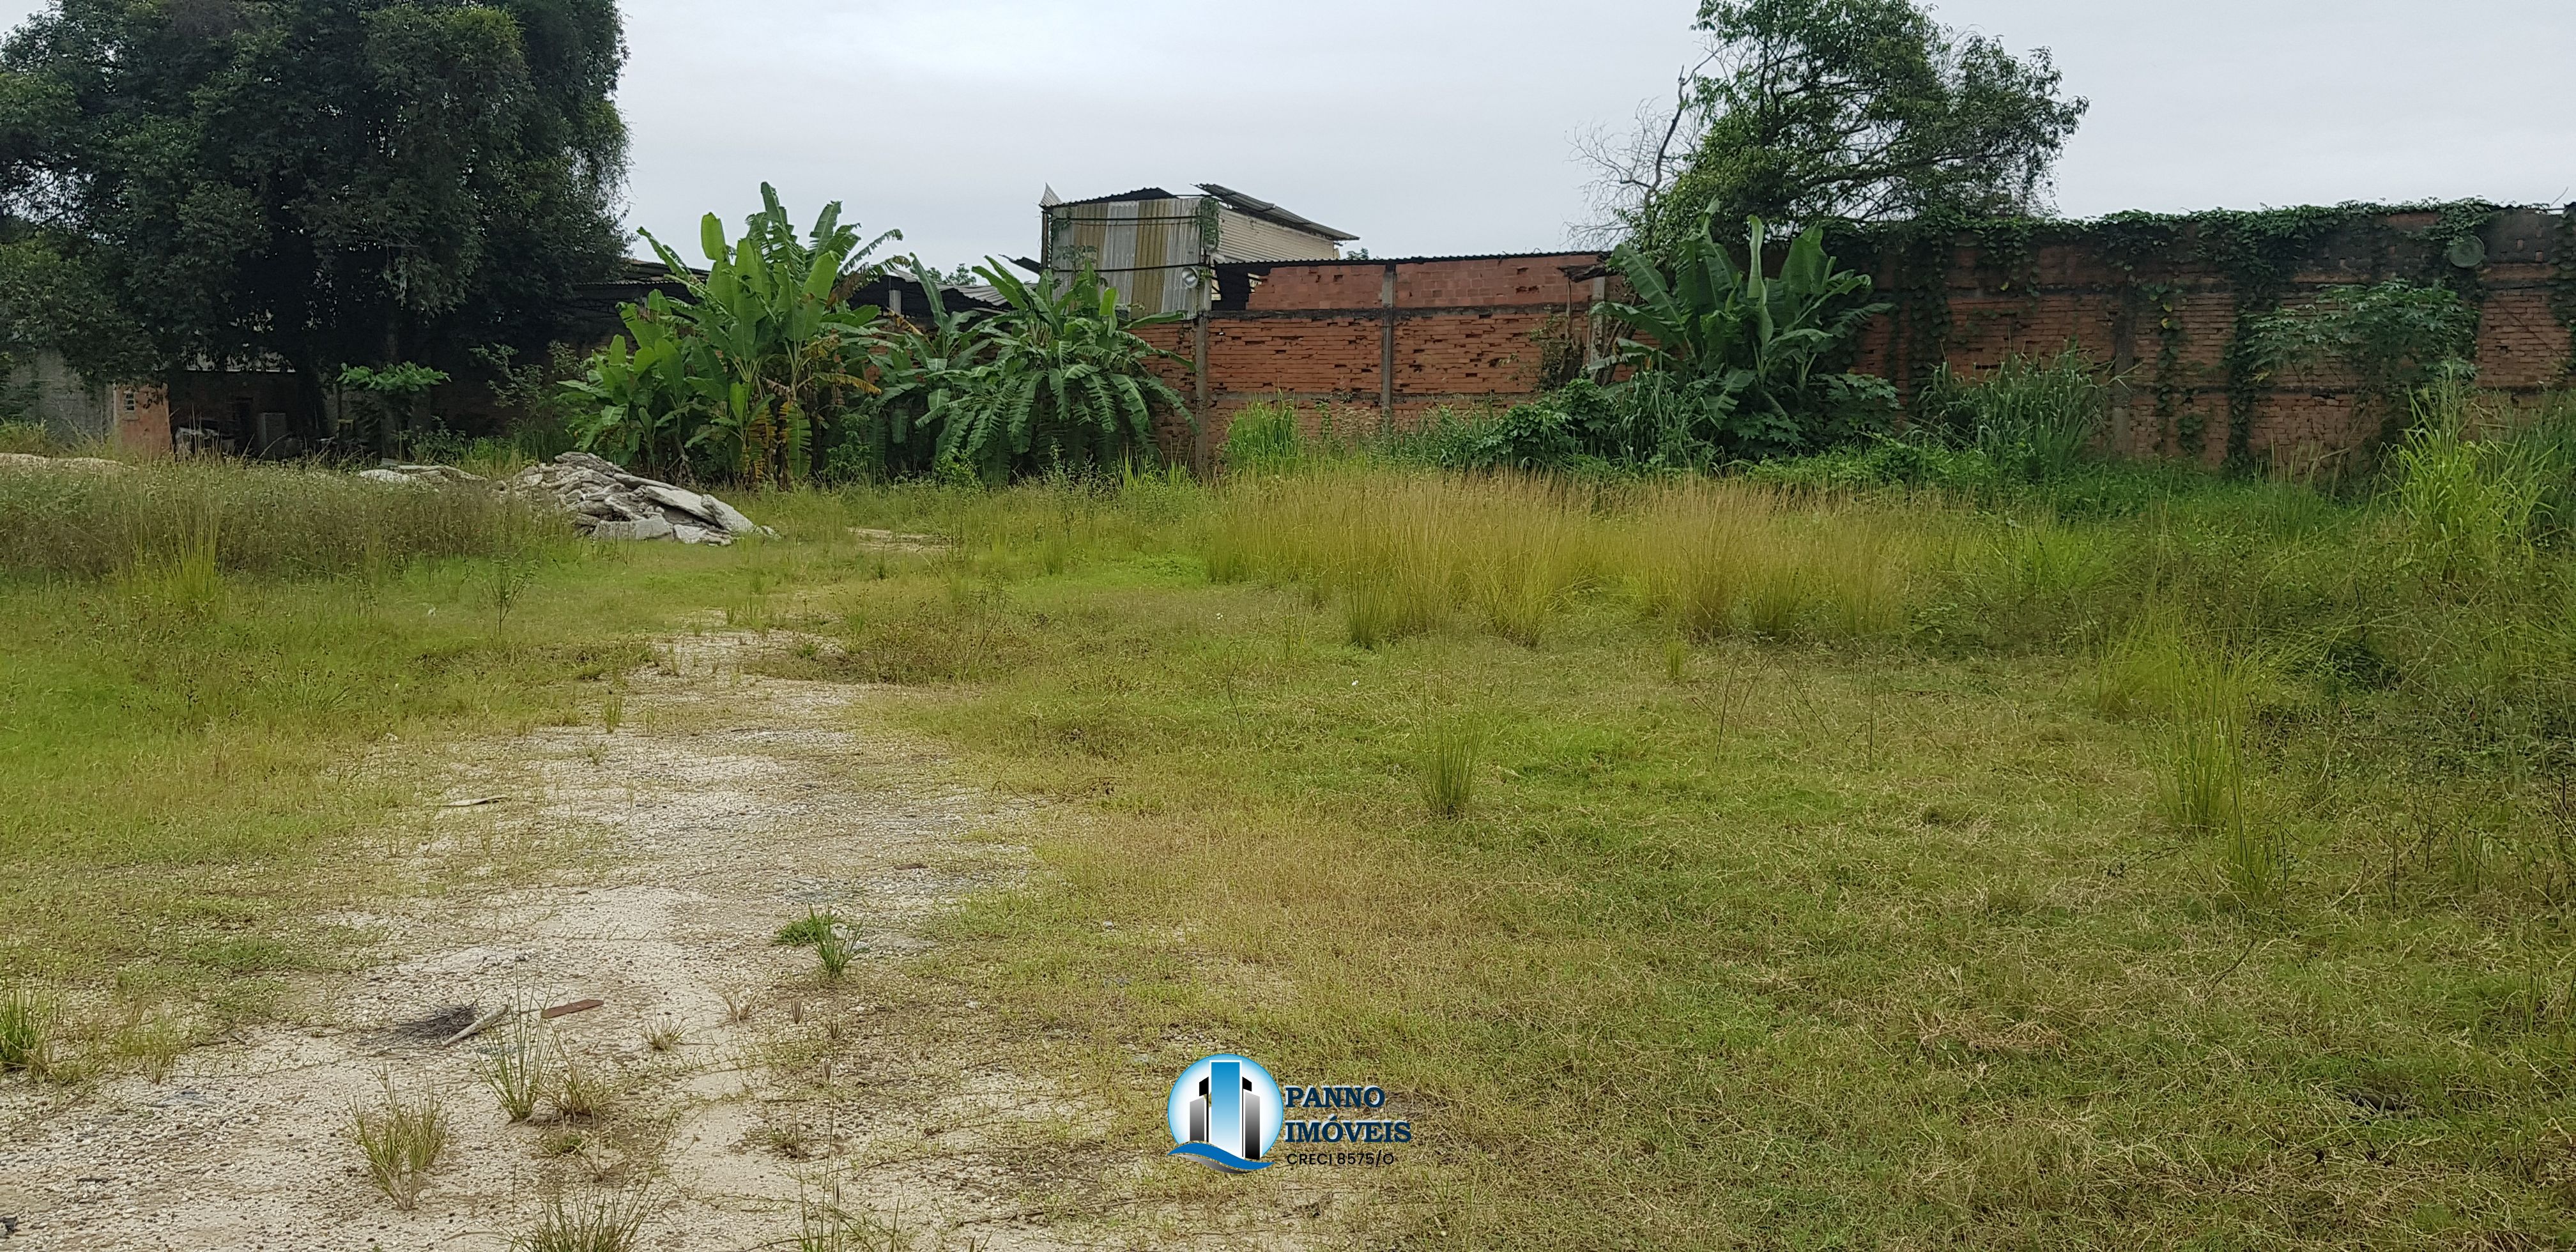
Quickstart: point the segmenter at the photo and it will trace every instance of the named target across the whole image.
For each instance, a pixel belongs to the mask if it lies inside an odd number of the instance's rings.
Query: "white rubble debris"
[[[585,452],[567,452],[550,462],[530,466],[498,486],[500,490],[561,508],[582,532],[596,539],[649,541],[668,539],[690,545],[730,545],[740,534],[771,533],[716,497],[627,472],[610,461]],[[385,483],[451,485],[484,484],[486,480],[449,466],[388,464],[361,473],[360,477]]]
[[[358,476],[365,480],[395,484],[486,484],[489,480],[450,466],[402,464],[388,462],[378,468],[362,471]]]

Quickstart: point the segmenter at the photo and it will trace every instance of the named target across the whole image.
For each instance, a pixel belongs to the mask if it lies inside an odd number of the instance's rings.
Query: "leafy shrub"
[[[369,445],[386,455],[408,454],[425,435],[426,399],[434,388],[450,381],[450,374],[417,363],[399,362],[379,368],[360,365],[347,366],[336,381],[344,394],[355,393],[355,403],[343,405],[341,437],[352,444]]]
[[[949,364],[924,414],[937,427],[936,455],[956,458],[976,468],[987,481],[1059,467],[1108,470],[1130,461],[1154,461],[1153,414],[1157,408],[1187,414],[1186,401],[1150,369],[1153,360],[1173,357],[1133,333],[1135,328],[1178,321],[1178,314],[1131,319],[1118,305],[1116,289],[1087,267],[1067,282],[1052,276],[1029,284],[994,260],[976,271],[1002,293],[1007,307],[977,321],[973,333],[981,353],[968,365]]]
[[[2249,323],[2241,351],[2260,376],[2324,364],[2342,369],[2363,391],[2385,403],[2392,421],[2407,414],[2409,394],[2436,381],[2463,381],[2474,374],[2473,358],[2480,311],[2449,288],[2394,278],[2376,284],[2332,287],[2318,293],[2311,302],[2259,316]]]
[[[1892,409],[1893,389],[1883,380],[1828,370],[1824,362],[1845,349],[1860,327],[1890,306],[1858,303],[1871,287],[1869,276],[1838,268],[1823,248],[1824,228],[1812,226],[1789,245],[1776,279],[1763,275],[1769,230],[1759,217],[1747,220],[1746,259],[1741,267],[1715,239],[1713,207],[1699,230],[1670,250],[1670,273],[1632,243],[1620,246],[1609,262],[1635,293],[1634,303],[1610,303],[1606,309],[1631,331],[1620,342],[1622,363],[1637,371],[1629,410],[1667,433],[1678,423],[1720,460],[1777,456],[1833,445],[1872,425]]]

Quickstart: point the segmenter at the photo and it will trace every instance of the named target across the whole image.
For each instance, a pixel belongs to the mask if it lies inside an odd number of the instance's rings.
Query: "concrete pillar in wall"
[[[135,455],[157,457],[170,455],[173,447],[171,415],[167,389],[155,386],[122,386],[110,389],[110,407],[114,417],[113,441],[118,448]]]

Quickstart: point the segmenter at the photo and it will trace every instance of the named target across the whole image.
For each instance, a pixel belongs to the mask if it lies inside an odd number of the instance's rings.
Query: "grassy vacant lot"
[[[2569,901],[2576,893],[2572,566],[2515,508],[2509,470],[2474,448],[2432,446],[2391,494],[2336,500],[2304,488],[2101,471],[2081,491],[1966,502],[1925,494],[1451,477],[1365,464],[1309,467],[1211,489],[1163,480],[973,492],[889,488],[748,502],[787,537],[726,552],[586,553],[498,515],[428,528],[442,540],[297,567],[203,550],[188,526],[88,569],[8,548],[0,767],[14,802],[0,827],[0,977],[109,1005],[219,1004],[262,974],[335,959],[303,905],[370,889],[333,859],[411,779],[339,768],[381,737],[490,732],[579,710],[653,631],[706,607],[778,634],[775,673],[904,687],[894,714],[996,785],[1056,801],[1038,887],[978,902],[923,967],[1031,1025],[1030,1067],[1089,1076],[1142,1151],[1158,1150],[1164,1060],[1231,1048],[1298,1082],[1383,1083],[1418,1136],[1372,1200],[1333,1211],[1359,1244],[1437,1247],[2549,1247],[2576,1239]],[[871,546],[851,526],[944,534],[943,552]]]

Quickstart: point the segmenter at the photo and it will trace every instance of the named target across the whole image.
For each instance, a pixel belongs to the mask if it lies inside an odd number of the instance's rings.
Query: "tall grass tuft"
[[[1478,729],[1462,718],[1445,719],[1431,730],[1421,753],[1421,787],[1426,809],[1435,816],[1449,819],[1463,816],[1471,807],[1483,744]]]
[[[829,928],[815,945],[821,974],[826,980],[837,980],[845,975],[853,959],[857,946],[838,926]]]
[[[483,1079],[512,1123],[528,1121],[554,1084],[551,1074],[551,1056],[534,1016],[526,1011],[515,1011],[493,1037],[483,1068]]]
[[[548,1198],[533,1230],[512,1239],[512,1252],[632,1252],[641,1247],[640,1230],[650,1211],[650,1195],[646,1189],[600,1191],[577,1203],[559,1194]]]
[[[1792,497],[1773,488],[1715,481],[1657,489],[1639,508],[1634,536],[1618,553],[1652,609],[1670,618],[1686,636],[1703,640],[1735,634],[1852,640],[1891,635],[1903,630],[1911,613],[1914,572],[1927,558],[1928,527],[1910,527],[1911,510],[1891,505],[1863,508],[1830,499]]]
[[[1937,527],[1929,510],[1872,506],[1725,480],[1654,483],[1583,482],[1507,473],[1465,476],[1336,461],[1294,475],[1235,484],[1224,496],[1206,542],[1209,576],[1220,581],[1260,578],[1301,583],[1321,600],[1339,600],[1349,641],[1371,648],[1465,618],[1502,638],[1534,647],[1577,600],[1589,593],[1632,594],[1692,639],[1744,634],[1838,640],[1887,636],[1905,630]]]
[[[2161,797],[2167,820],[2181,833],[2216,837],[2223,876],[2232,895],[2244,905],[2273,902],[2289,878],[2289,854],[2280,828],[2248,802],[2250,771],[2247,734],[2256,709],[2267,700],[2276,681],[2269,659],[2241,649],[2227,650],[2195,642],[2180,628],[2171,610],[2153,606],[2103,655],[2096,700],[2107,715],[2161,717]]]
[[[2124,714],[2149,713],[2163,718],[2163,790],[2167,816],[2176,828],[2189,834],[2219,834],[2236,830],[2242,821],[2245,777],[2245,734],[2260,683],[2259,666],[2248,656],[2218,654],[2191,642],[2168,625],[2153,622],[2139,626],[2115,645],[2106,661],[2099,698],[2105,710]]]
[[[2397,505],[2407,527],[2411,556],[2420,569],[2445,582],[2481,579],[2512,573],[2527,562],[2553,468],[2546,453],[2551,446],[2534,439],[2477,438],[2480,414],[2474,397],[2458,383],[2440,383],[2416,395],[2414,426],[2391,460]]]
[[[2234,825],[2227,832],[2221,854],[2226,883],[2237,902],[2248,907],[2266,905],[2276,901],[2288,881],[2290,868],[2289,853],[2279,827],[2249,815],[2240,795],[2233,811]]]
[[[405,1100],[387,1075],[383,1080],[383,1106],[379,1110],[356,1109],[352,1115],[352,1133],[366,1159],[369,1178],[401,1211],[412,1211],[450,1137],[443,1106],[434,1095],[424,1095],[415,1100]]]
[[[543,1082],[544,1095],[562,1117],[587,1120],[600,1117],[607,1109],[616,1093],[607,1076],[574,1054],[558,1037],[554,1043],[551,1073]]]
[[[163,551],[138,550],[133,561],[115,572],[116,583],[129,602],[146,611],[168,612],[184,619],[202,619],[215,615],[222,605],[225,589],[220,560],[220,533],[212,515],[199,519],[193,530],[179,539],[177,547]]]
[[[0,994],[0,1073],[23,1071],[39,1074],[48,1072],[52,1064],[53,1032],[58,1019],[58,1009],[52,1000],[28,989],[14,987]]]
[[[1234,414],[1229,425],[1223,451],[1223,469],[1232,474],[1279,473],[1295,469],[1304,457],[1304,441],[1295,407],[1284,400],[1252,404]]]
[[[807,1192],[800,1194],[800,1231],[793,1252],[904,1252],[914,1247],[912,1233],[904,1228],[899,1208],[885,1218],[868,1209],[851,1210],[845,1206],[836,1183],[826,1198]]]

